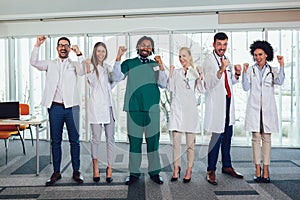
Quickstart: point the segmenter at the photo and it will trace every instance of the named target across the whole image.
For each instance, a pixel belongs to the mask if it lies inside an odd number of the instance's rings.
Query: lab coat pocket
[[[75,66],[68,66],[67,69],[69,71],[75,71],[76,70]]]
[[[273,84],[273,79],[271,75],[269,75],[265,77],[264,84],[266,87],[271,87]]]

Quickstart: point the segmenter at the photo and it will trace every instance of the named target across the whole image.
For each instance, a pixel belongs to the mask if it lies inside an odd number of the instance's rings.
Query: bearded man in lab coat
[[[208,155],[207,180],[210,184],[217,185],[216,174],[215,174],[220,146],[221,146],[222,162],[222,172],[237,178],[243,178],[243,175],[235,171],[232,166],[230,153],[231,141],[233,129],[233,125],[235,121],[234,104],[232,85],[238,82],[239,77],[241,73],[241,65],[234,65],[234,70],[228,59],[225,55],[228,43],[228,38],[226,34],[222,32],[220,32],[214,35],[213,51],[206,59],[203,65],[203,69],[206,91],[205,99],[206,105],[204,123],[204,129],[207,131],[212,133],[211,139],[209,144]]]
[[[80,184],[84,182],[83,177],[80,172],[80,146],[79,135],[80,101],[77,84],[78,80],[78,76],[81,76],[85,74],[85,64],[84,59],[78,45],[71,45],[70,40],[66,37],[59,38],[57,42],[57,48],[58,58],[51,60],[40,60],[39,57],[40,46],[46,41],[45,35],[37,36],[37,40],[32,52],[30,61],[31,65],[40,71],[46,71],[46,76],[45,87],[41,104],[46,107],[47,107],[49,115],[50,129],[51,143],[53,158],[53,173],[50,178],[46,183],[46,186],[53,186],[58,180],[62,178],[61,171],[62,149],[61,145],[62,143],[62,136],[64,124],[66,124],[69,139],[73,174],[72,178],[78,183]],[[78,58],[78,62],[72,61],[69,57],[69,52],[74,52]]]

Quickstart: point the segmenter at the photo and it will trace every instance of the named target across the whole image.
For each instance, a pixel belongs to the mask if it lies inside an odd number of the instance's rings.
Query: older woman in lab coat
[[[250,45],[250,52],[254,59],[255,63],[253,66],[249,67],[248,63],[244,64],[242,79],[243,88],[245,91],[249,91],[248,101],[246,110],[245,127],[246,130],[252,132],[252,137],[253,159],[255,165],[256,171],[254,178],[254,182],[259,182],[270,183],[269,171],[271,144],[271,133],[279,133],[278,124],[278,118],[276,105],[274,91],[274,86],[283,84],[285,76],[284,71],[284,61],[283,56],[277,56],[277,59],[280,65],[280,69],[279,71],[268,64],[267,61],[272,61],[274,56],[272,46],[266,41],[259,41],[259,40]],[[262,152],[263,170],[263,174],[261,174],[260,159],[260,151]],[[261,143],[262,141],[262,148],[260,149]]]
[[[196,133],[200,133],[200,119],[197,107],[197,102],[195,94],[197,88],[200,92],[204,92],[204,87],[202,81],[201,71],[200,68],[194,69],[193,62],[190,49],[186,47],[181,47],[179,54],[179,58],[182,68],[176,70],[174,66],[170,66],[170,72],[167,89],[171,92],[171,100],[172,98],[170,113],[169,129],[173,135],[173,150],[174,168],[173,175],[170,181],[177,181],[180,175],[181,167],[180,169],[181,161],[181,142],[182,132],[186,133],[187,162],[187,167],[185,177],[183,178],[183,182],[186,183],[190,182],[191,178],[192,169],[194,162],[194,148],[196,136]]]

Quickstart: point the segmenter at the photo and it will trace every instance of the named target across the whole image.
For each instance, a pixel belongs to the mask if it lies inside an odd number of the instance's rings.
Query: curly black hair
[[[250,52],[253,57],[254,55],[254,51],[257,49],[262,49],[267,55],[267,56],[266,60],[268,61],[272,61],[274,57],[274,52],[273,48],[269,42],[265,41],[257,40],[258,41],[254,41],[253,44],[250,45]]]

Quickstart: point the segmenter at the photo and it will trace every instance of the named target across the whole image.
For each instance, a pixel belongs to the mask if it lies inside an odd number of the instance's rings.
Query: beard
[[[59,56],[59,58],[65,59],[69,57],[68,56],[69,52],[65,50],[62,50],[58,52]]]
[[[142,50],[140,48],[138,53],[141,57],[145,57],[145,58],[151,55],[152,55],[152,50],[148,51],[150,50]]]
[[[215,51],[217,55],[221,57],[224,56],[226,50],[222,49],[218,49],[220,50]]]

